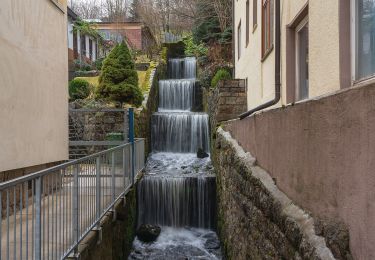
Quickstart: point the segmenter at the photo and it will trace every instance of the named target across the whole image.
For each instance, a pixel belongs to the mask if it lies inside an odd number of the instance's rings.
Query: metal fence
[[[75,253],[80,242],[91,230],[96,229],[100,230],[100,221],[107,212],[114,209],[115,203],[126,195],[134,183],[136,174],[144,168],[144,139],[138,139],[132,142],[104,151],[48,169],[0,184],[0,205],[2,220],[0,227],[1,238],[0,243],[0,259],[61,259]]]

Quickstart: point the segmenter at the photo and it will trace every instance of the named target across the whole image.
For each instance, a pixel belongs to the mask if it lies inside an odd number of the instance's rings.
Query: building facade
[[[75,29],[75,23],[80,20],[79,15],[75,14],[73,10],[68,7],[67,10],[67,14],[68,20],[67,24],[68,46],[68,53],[69,75],[69,79],[72,79],[74,77],[75,65],[74,61],[77,60],[87,63],[92,64],[97,59],[103,55],[102,51],[99,44],[100,38],[85,34],[78,29]]]
[[[375,161],[374,135],[375,121],[375,0],[234,0],[234,14],[235,78],[244,80],[247,88],[248,113],[243,114],[241,119],[228,123],[227,129],[247,151],[256,157],[257,164],[268,171],[282,191],[286,193],[296,204],[308,210],[315,217],[335,222],[342,222],[347,226],[350,236],[350,249],[355,259],[375,259],[375,226],[372,222],[375,217],[375,176],[372,171]]]
[[[51,163],[56,163],[68,159],[68,97],[67,80],[68,76],[67,51],[67,29],[66,0],[40,0],[34,1],[12,0],[2,0],[1,4],[0,27],[0,87],[1,91],[0,100],[0,175],[2,182],[17,175],[3,173],[7,171],[18,171],[22,175],[29,167],[37,167],[42,168]]]
[[[153,35],[148,27],[142,22],[131,21],[129,22],[102,22],[94,23],[99,32],[101,32],[105,40],[109,41],[118,42],[126,41],[131,49],[139,51],[147,52],[156,45],[156,41]]]
[[[375,13],[375,1],[369,0],[336,0],[330,1],[316,0],[312,1],[302,0],[280,0],[281,46],[281,98],[278,106],[285,105],[331,93],[346,88],[359,85],[371,81],[375,73],[375,26],[373,21]],[[275,92],[275,0],[234,0],[235,77],[247,80],[248,106],[250,110],[274,98]]]

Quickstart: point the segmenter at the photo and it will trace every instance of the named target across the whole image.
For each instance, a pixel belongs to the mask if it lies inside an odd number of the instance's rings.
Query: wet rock
[[[151,242],[155,241],[158,237],[161,231],[161,229],[159,226],[155,226],[150,224],[142,224],[137,231],[137,236],[140,241],[148,243]]]
[[[205,235],[204,238],[206,238],[206,242],[204,243],[204,247],[207,249],[219,249],[220,247],[220,243],[216,236],[217,235],[213,233],[209,233]]]
[[[202,148],[199,148],[197,152],[197,157],[201,159],[209,157],[209,154],[205,152]]]

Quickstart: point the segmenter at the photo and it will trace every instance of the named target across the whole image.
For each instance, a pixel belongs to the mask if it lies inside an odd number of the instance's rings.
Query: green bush
[[[193,36],[188,36],[183,39],[183,41],[185,45],[185,55],[188,56],[194,56],[198,58],[199,57],[206,56],[208,51],[208,49],[204,43],[202,42],[201,42],[198,44],[195,43],[193,39]]]
[[[109,99],[113,101],[123,102],[135,105],[135,106],[139,106],[141,105],[143,100],[143,96],[141,91],[138,86],[122,82],[124,83],[113,85],[109,94]]]
[[[143,98],[141,91],[138,86],[138,76],[134,66],[134,62],[127,46],[124,42],[115,47],[104,61],[99,79],[99,85],[96,91],[96,97],[100,99],[107,99],[113,101],[124,102],[139,106],[141,105]]]
[[[219,69],[216,73],[214,77],[212,79],[211,83],[211,87],[215,88],[220,80],[228,80],[232,79],[232,77],[230,73],[225,69]]]
[[[90,94],[90,84],[88,81],[81,79],[73,79],[73,80],[69,82],[69,95],[71,100],[82,99],[83,99],[87,98]]]

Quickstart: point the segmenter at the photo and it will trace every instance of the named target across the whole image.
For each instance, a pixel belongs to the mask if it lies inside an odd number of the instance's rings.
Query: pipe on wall
[[[256,112],[274,105],[278,103],[280,101],[281,95],[281,90],[280,92],[281,86],[281,27],[280,22],[281,24],[280,9],[280,0],[276,0],[275,3],[275,95],[274,99],[244,113],[239,116],[241,120],[251,115]]]

